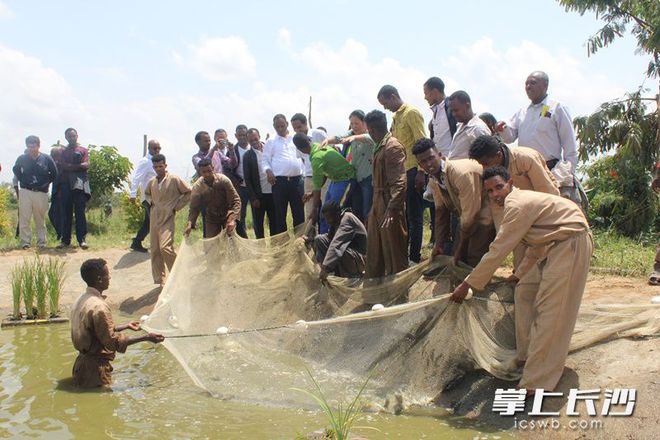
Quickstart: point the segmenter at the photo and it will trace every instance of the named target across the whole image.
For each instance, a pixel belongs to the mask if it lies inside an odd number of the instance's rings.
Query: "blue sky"
[[[423,98],[422,84],[430,75],[445,79],[449,93],[462,88],[471,95],[476,112],[490,111],[503,120],[527,103],[523,88],[525,76],[533,70],[545,70],[550,76],[550,95],[568,105],[574,116],[592,111],[604,100],[615,98],[643,83],[647,59],[634,55],[634,40],[628,37],[592,57],[586,57],[585,41],[601,24],[591,15],[568,13],[554,0],[434,2],[410,1],[394,3],[333,1],[305,2],[116,1],[112,2],[0,0],[0,134],[5,142],[0,154],[0,181],[11,180],[11,166],[24,147],[23,139],[29,134],[39,134],[44,148],[61,139],[66,126],[77,127],[82,144],[112,144],[134,161],[140,158],[143,133],[160,140],[173,173],[191,176],[190,156],[195,152],[194,132],[225,127],[231,133],[240,122],[272,133],[271,118],[276,113],[306,112],[309,95],[314,98],[313,123],[336,133],[344,130],[351,110],[379,108],[375,95],[382,84],[389,83],[398,87],[404,100],[419,107],[428,121],[430,113]]]

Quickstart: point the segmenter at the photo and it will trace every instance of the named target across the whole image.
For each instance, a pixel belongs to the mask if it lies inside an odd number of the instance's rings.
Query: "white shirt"
[[[444,157],[448,157],[451,150],[452,137],[446,110],[445,107],[445,99],[443,101],[432,106],[433,116],[431,123],[433,128],[433,133],[434,135],[433,140],[436,147],[442,154]]]
[[[540,104],[531,104],[527,107],[519,110],[511,119],[501,134],[502,140],[508,144],[518,139],[518,145],[532,148],[540,152],[546,161],[554,159],[566,160],[570,162],[574,171],[578,161],[578,155],[572,119],[567,108],[546,96]]]
[[[315,129],[309,129],[307,135],[307,136],[311,138],[312,143],[320,143],[327,138],[327,134],[321,130]],[[302,160],[304,164],[305,174],[306,177],[312,177],[313,174],[311,162],[308,154],[305,154],[298,151],[298,155]]]
[[[294,144],[291,136],[283,137],[276,134],[274,137],[267,141],[263,149],[262,163],[264,171],[271,170],[276,177],[279,176],[293,177],[302,175],[304,169],[302,161],[298,156],[298,151]]]
[[[130,198],[135,198],[140,187],[141,187],[141,202],[145,201],[145,191],[148,183],[152,178],[156,176],[151,159],[152,158],[151,154],[147,153],[148,154],[139,160],[131,180]]]
[[[257,158],[259,174],[260,178],[260,182],[261,190],[263,194],[272,194],[272,186],[268,181],[266,173],[263,167],[263,162],[262,164],[263,156],[263,152],[254,148]]]
[[[475,114],[467,123],[458,123],[456,132],[454,135],[451,145],[451,151],[447,157],[450,159],[468,159],[470,147],[476,138],[482,135],[491,135],[491,132],[488,126]]]
[[[238,144],[236,144],[236,153],[237,151],[239,162],[238,160],[239,165],[237,168],[236,173],[241,177],[239,178],[244,179],[243,161],[243,157],[245,153],[246,152],[251,148],[249,144],[248,143],[247,148],[243,148]],[[245,186],[244,182],[241,186]]]

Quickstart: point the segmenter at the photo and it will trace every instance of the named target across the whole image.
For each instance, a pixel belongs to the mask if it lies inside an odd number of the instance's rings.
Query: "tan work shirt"
[[[488,252],[465,280],[471,286],[477,289],[483,289],[506,256],[521,242],[532,249],[545,248],[555,242],[566,240],[576,234],[581,233],[589,229],[588,223],[581,210],[574,202],[559,196],[534,191],[522,190],[514,188],[505,200],[502,220],[495,239],[491,244]]]
[[[167,173],[160,183],[156,176],[150,180],[145,191],[146,200],[151,203],[151,210],[150,214],[152,227],[165,227],[169,226],[173,227],[174,213],[187,205],[190,199],[191,193],[191,188],[184,180],[177,176]]]
[[[128,338],[116,332],[110,308],[99,291],[91,287],[87,287],[87,291],[76,300],[71,311],[71,336],[74,348],[84,355],[90,355],[109,360],[113,360],[117,351],[122,353],[126,351]]]
[[[505,147],[504,153],[505,157],[504,166],[508,171],[513,181],[515,187],[521,189],[542,192],[559,196],[560,195],[557,182],[553,175],[548,168],[541,154],[537,151],[533,149],[519,146],[511,148]]]
[[[439,239],[446,241],[449,236],[449,212],[456,212],[460,217],[460,231],[465,234],[475,222],[486,225],[493,223],[490,212],[488,199],[483,190],[481,178],[483,170],[479,163],[470,159],[459,159],[457,160],[444,160],[444,169],[439,176],[432,176],[436,180],[430,186],[432,191],[436,208],[436,220],[438,227]]]
[[[241,204],[240,197],[234,187],[230,179],[224,175],[215,173],[214,180],[211,184],[206,183],[201,176],[193,185],[188,219],[194,226],[203,206],[205,209],[205,217],[207,221],[224,226],[232,215],[234,219],[240,218]]]

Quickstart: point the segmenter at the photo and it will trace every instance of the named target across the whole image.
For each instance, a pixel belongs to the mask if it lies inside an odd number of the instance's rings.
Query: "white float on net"
[[[221,326],[217,328],[216,333],[218,335],[224,335],[228,334],[229,329],[228,328],[224,326]]]
[[[140,318],[140,322],[143,323],[144,323],[149,319],[149,315],[142,315]]]
[[[385,308],[384,305],[379,303],[380,304],[374,304],[371,309],[372,311],[376,311],[383,310]]]

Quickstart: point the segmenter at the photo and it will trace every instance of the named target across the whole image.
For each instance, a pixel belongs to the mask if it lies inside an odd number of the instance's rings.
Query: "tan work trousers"
[[[48,209],[48,194],[44,192],[32,191],[21,188],[19,191],[19,231],[21,246],[30,245],[32,237],[31,224],[32,217],[34,217],[35,227],[37,238],[37,245],[41,247],[46,245],[46,229],[45,220]]]
[[[150,247],[152,272],[154,283],[163,285],[165,281],[167,272],[171,271],[176,258],[176,254],[174,247],[173,239],[175,227],[175,218],[173,214],[170,218],[163,223],[157,224],[153,221],[154,217],[152,217],[150,232]]]
[[[517,356],[519,360],[526,360],[519,387],[529,389],[540,388],[549,391],[554,389],[561,378],[586,282],[593,249],[593,239],[590,232],[586,231],[566,240],[556,243],[549,248],[546,258],[537,264],[517,285],[514,296]]]

